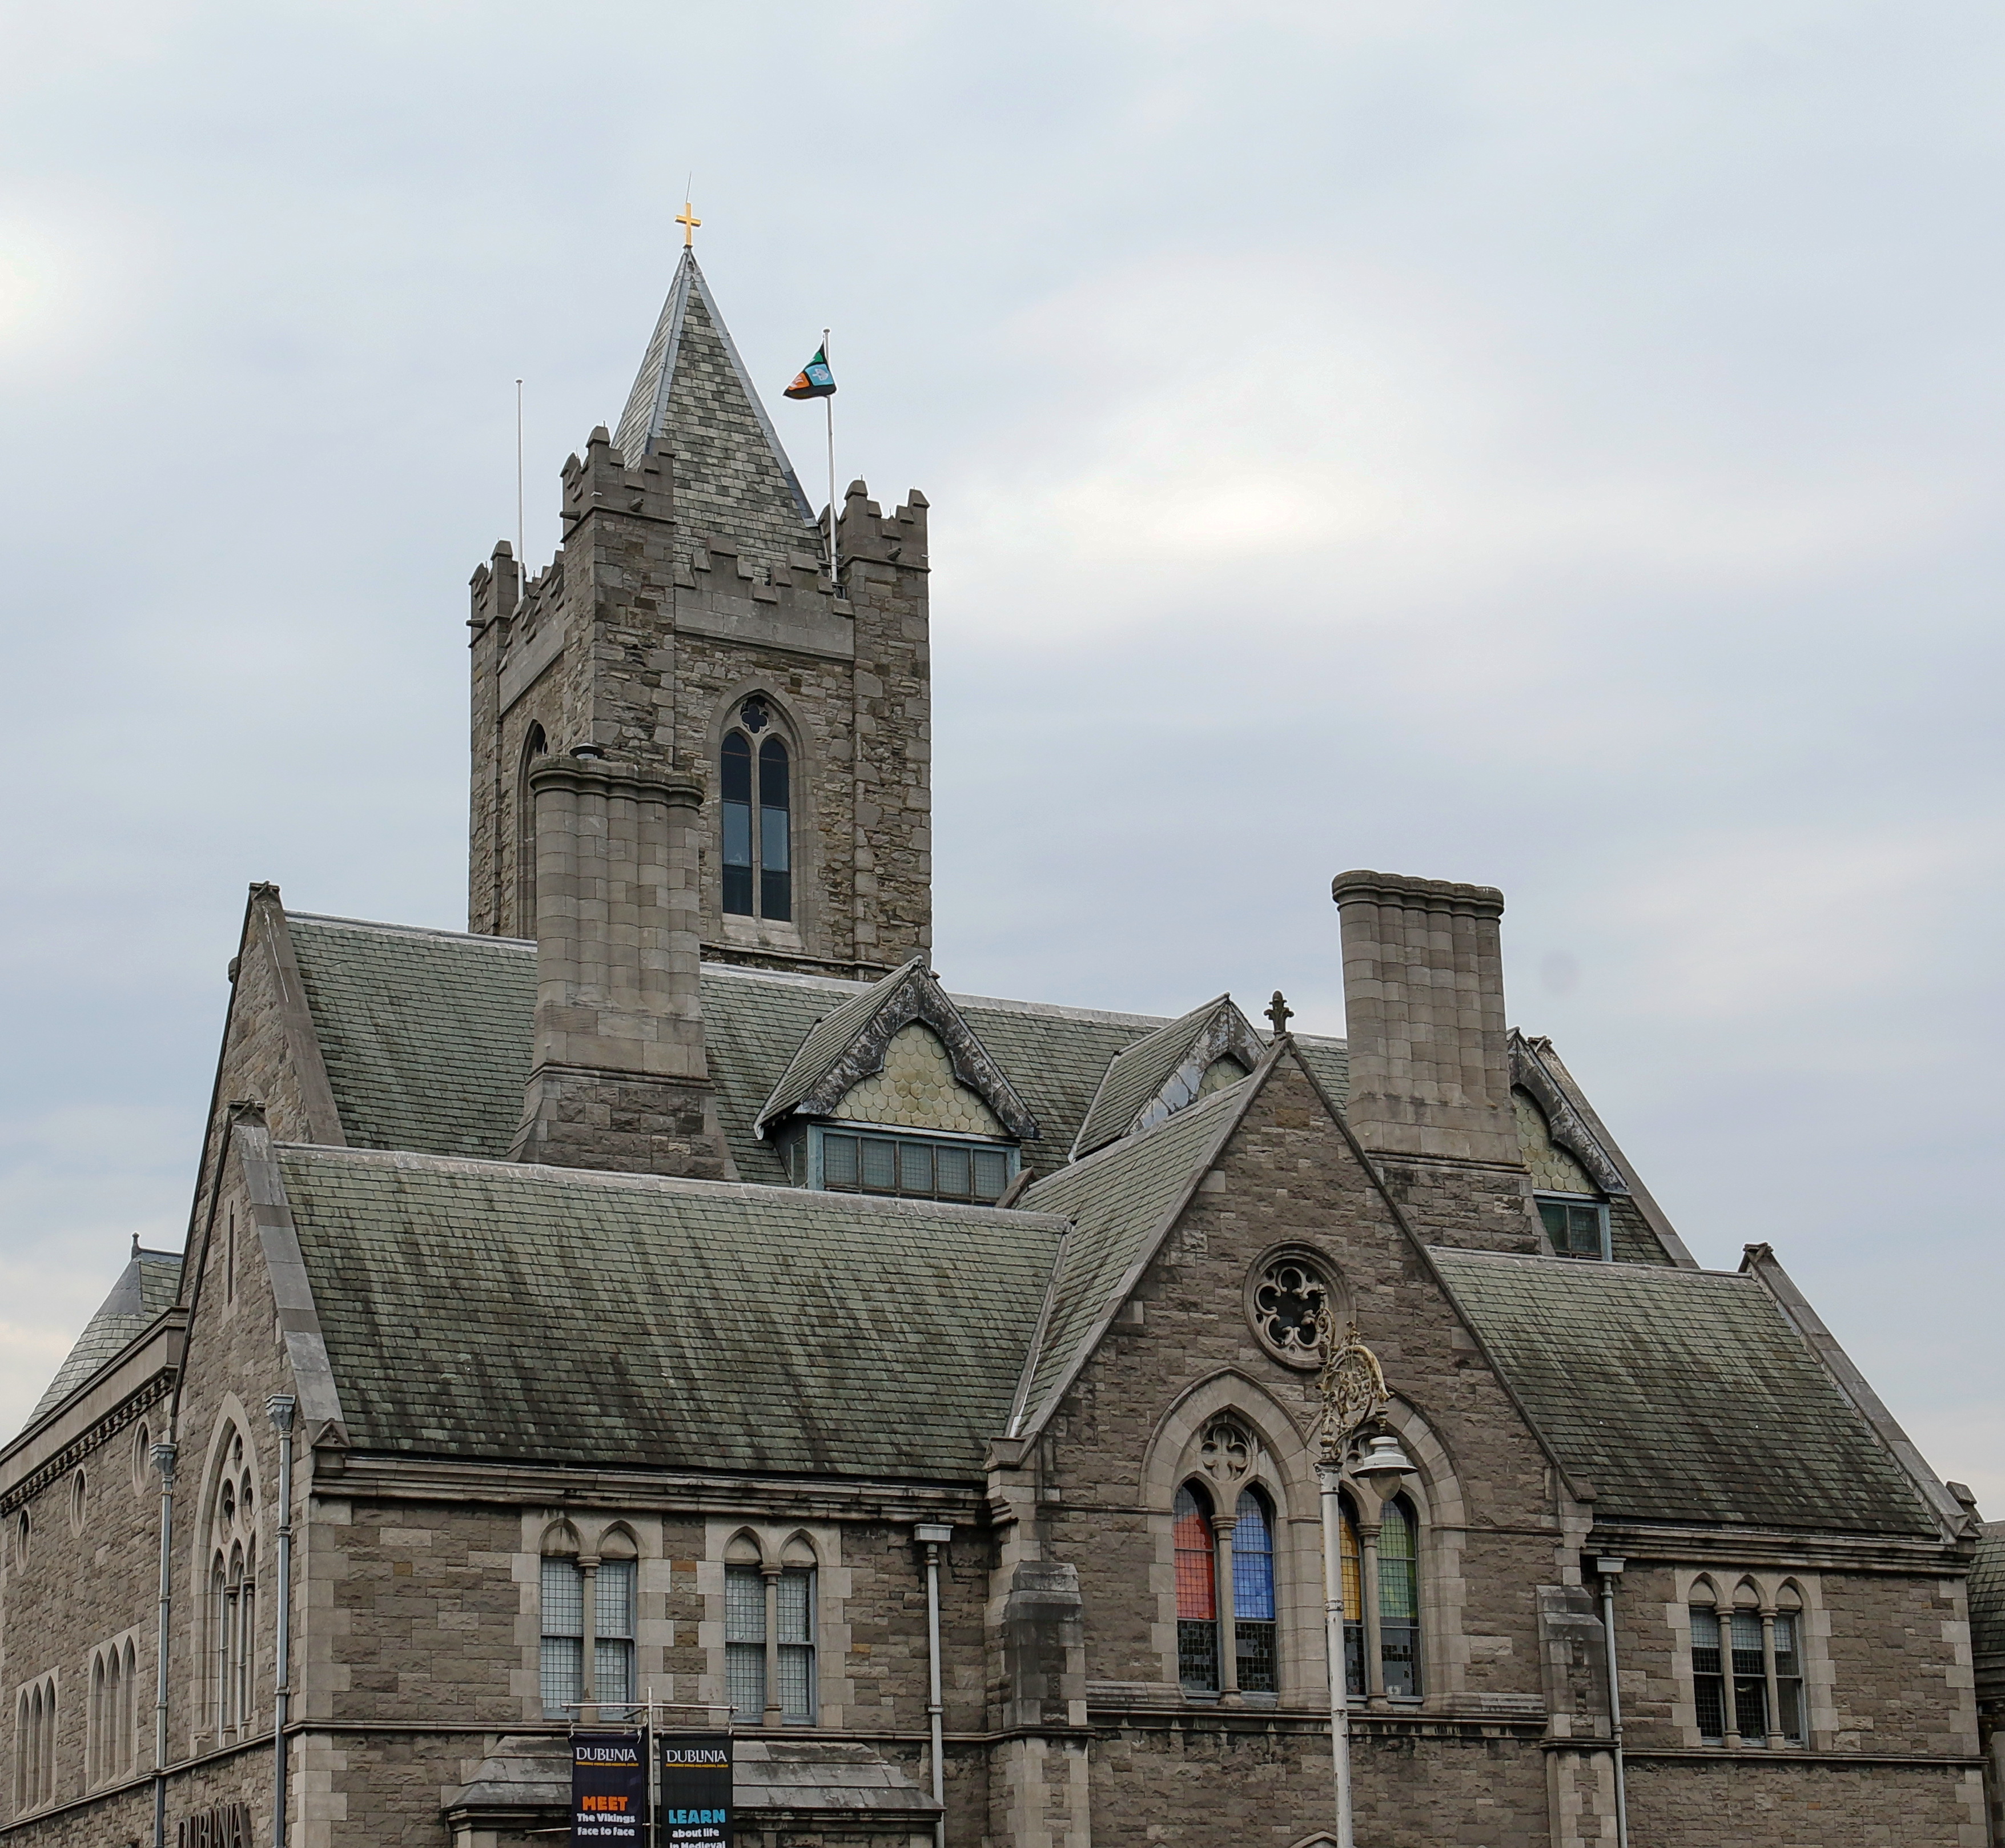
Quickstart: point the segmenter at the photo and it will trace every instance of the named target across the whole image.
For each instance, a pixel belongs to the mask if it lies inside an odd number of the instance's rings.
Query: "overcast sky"
[[[514,520],[514,381],[526,380],[529,553],[548,557],[564,456],[620,408],[671,273],[690,172],[706,274],[808,481],[822,480],[819,413],[777,393],[832,326],[841,469],[888,501],[918,485],[933,503],[939,968],[957,989],[1168,1013],[1230,986],[1250,1008],[1282,986],[1310,1030],[1343,1029],[1333,873],[1358,865],[1502,885],[1512,1019],[1552,1036],[1703,1263],[1768,1240],[1930,1456],[2005,1516],[2005,1344],[2000,1341],[2000,778],[2001,19],[1971,0],[1337,4],[479,5],[6,2],[0,19],[0,464],[8,735],[0,1160],[0,1427],[18,1424],[140,1236],[178,1245],[247,881],[274,879],[294,907],[452,927],[465,923],[465,578]]]

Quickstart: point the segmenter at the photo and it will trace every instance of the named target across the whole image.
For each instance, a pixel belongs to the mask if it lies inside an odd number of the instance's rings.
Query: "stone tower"
[[[685,250],[615,437],[602,427],[563,470],[563,544],[550,565],[528,581],[505,542],[472,578],[470,929],[518,938],[539,936],[533,773],[538,760],[585,750],[647,777],[694,784],[695,909],[701,958],[868,978],[930,950],[930,734],[925,500],[916,490],[888,517],[853,483],[839,514],[839,577],[830,573],[826,540],[691,252]]]

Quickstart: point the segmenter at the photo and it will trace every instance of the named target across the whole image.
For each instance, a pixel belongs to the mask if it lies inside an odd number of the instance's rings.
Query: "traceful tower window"
[[[752,740],[770,726],[770,717],[761,702],[748,699],[739,709],[738,726],[725,734],[720,751],[722,845],[722,908],[726,914],[789,921],[792,918],[791,764],[786,743],[776,735],[768,735],[755,747]]]

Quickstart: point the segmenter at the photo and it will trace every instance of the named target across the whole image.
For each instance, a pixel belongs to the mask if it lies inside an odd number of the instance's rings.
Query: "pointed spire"
[[[618,427],[615,443],[630,466],[649,455],[672,455],[679,523],[686,536],[699,540],[715,537],[769,564],[782,564],[788,553],[822,550],[812,509],[732,341],[692,251],[686,248]]]

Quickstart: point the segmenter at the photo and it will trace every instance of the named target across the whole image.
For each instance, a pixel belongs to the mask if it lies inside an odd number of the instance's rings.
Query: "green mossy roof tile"
[[[1599,1517],[1934,1536],[1938,1530],[1914,1485],[1757,1281],[1750,1277],[1643,1265],[1571,1263],[1434,1248],[1431,1252],[1454,1297],[1568,1474],[1593,1484]]]

